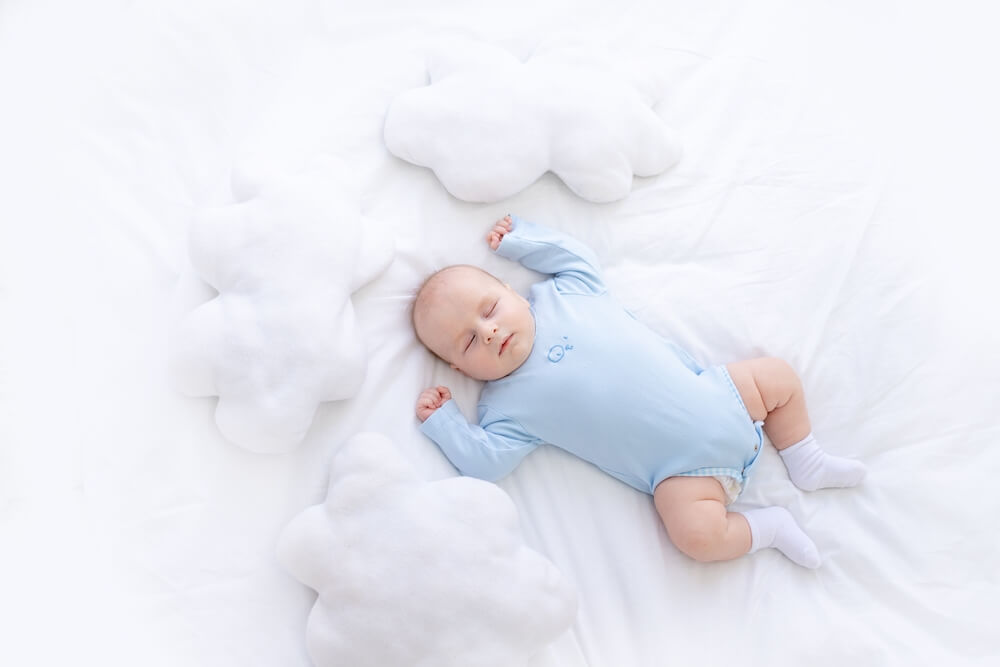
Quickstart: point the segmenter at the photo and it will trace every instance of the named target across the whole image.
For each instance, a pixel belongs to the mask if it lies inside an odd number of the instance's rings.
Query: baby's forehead
[[[494,276],[476,267],[464,265],[457,265],[443,269],[432,275],[425,284],[422,293],[426,292],[428,296],[432,296],[436,293],[446,293],[450,294],[474,292],[480,291],[484,285],[490,285],[500,282]]]
[[[471,266],[459,265],[444,268],[435,273],[432,279],[440,282],[447,283],[469,279],[483,272]]]
[[[493,284],[502,284],[495,276],[476,267],[465,265],[455,265],[441,270],[431,275],[419,290],[414,305],[414,325],[423,320],[428,311],[434,311],[433,306],[443,299],[449,301],[477,298],[483,294],[484,288]]]
[[[465,279],[473,277],[480,279],[484,279],[493,281],[497,280],[493,275],[478,267],[470,265],[455,265],[439,270],[436,275],[445,278],[461,278]]]

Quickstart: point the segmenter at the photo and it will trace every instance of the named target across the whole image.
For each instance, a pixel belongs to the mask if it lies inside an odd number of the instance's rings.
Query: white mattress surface
[[[316,596],[279,567],[276,539],[290,519],[325,496],[329,461],[347,439],[364,430],[387,434],[428,481],[457,474],[435,446],[418,432],[412,406],[423,387],[446,383],[471,417],[479,387],[424,352],[409,329],[408,300],[427,273],[451,263],[478,263],[523,291],[539,276],[491,254],[483,239],[491,222],[509,211],[573,234],[594,248],[619,299],[642,320],[710,364],[769,354],[789,360],[803,377],[815,432],[830,452],[863,459],[870,477],[856,490],[802,493],[791,484],[774,449],[765,450],[738,507],[786,505],[820,549],[825,564],[814,572],[797,567],[772,550],[718,565],[693,563],[670,545],[649,498],[555,448],[541,448],[500,484],[518,507],[523,536],[576,586],[580,607],[574,627],[532,659],[533,667],[647,665],[996,665],[1000,590],[997,475],[1000,469],[1000,359],[996,302],[1000,133],[994,8],[988,3],[800,3],[781,0],[591,2],[419,3],[183,1],[179,2],[16,2],[0,4],[0,611],[4,619],[0,664],[305,666],[305,620]],[[356,168],[363,216],[395,239],[396,255],[388,270],[352,298],[371,355],[361,391],[349,400],[321,404],[303,444],[285,455],[256,455],[225,440],[213,422],[215,399],[183,397],[168,382],[168,333],[182,310],[188,226],[199,207],[228,203],[233,166],[253,151],[275,170],[291,169],[310,153],[333,155]],[[393,96],[426,83],[424,55],[432,44],[454,35],[490,42],[525,60],[539,46],[582,42],[618,55],[636,79],[659,93],[655,111],[676,130],[685,148],[680,165],[656,177],[635,179],[629,197],[610,204],[587,203],[551,174],[496,205],[466,203],[449,196],[431,172],[388,154],[381,125]]]

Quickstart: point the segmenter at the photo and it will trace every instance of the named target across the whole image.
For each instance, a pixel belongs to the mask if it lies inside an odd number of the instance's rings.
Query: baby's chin
[[[521,357],[514,357],[511,363],[502,370],[500,374],[495,377],[491,378],[491,380],[501,379],[511,374],[523,365],[527,360],[528,356],[530,356],[530,350]]]
[[[501,379],[513,373],[516,368],[509,369],[502,369],[489,373],[477,373],[479,374],[464,373],[468,376],[474,379],[487,382]]]
[[[512,363],[506,364],[504,366],[492,369],[488,371],[470,372],[459,369],[462,373],[474,379],[482,381],[492,381],[501,379],[511,374],[523,365],[526,360],[528,355],[526,355],[522,358],[516,359]]]

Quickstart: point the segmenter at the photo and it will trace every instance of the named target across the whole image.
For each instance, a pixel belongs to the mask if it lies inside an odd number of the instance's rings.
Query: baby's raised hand
[[[496,250],[499,246],[504,236],[511,231],[513,226],[511,218],[508,214],[503,219],[499,220],[495,223],[493,229],[487,234],[487,240],[491,249]]]
[[[452,398],[450,391],[447,387],[441,386],[425,389],[419,396],[416,406],[416,414],[422,423],[428,418],[447,401]]]

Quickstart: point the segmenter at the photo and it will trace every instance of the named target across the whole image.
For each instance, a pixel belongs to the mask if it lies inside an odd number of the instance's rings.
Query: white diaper
[[[732,477],[727,475],[719,475],[717,476],[713,476],[722,486],[726,495],[726,500],[725,504],[728,505],[735,501],[742,491],[742,485],[739,481]]]

